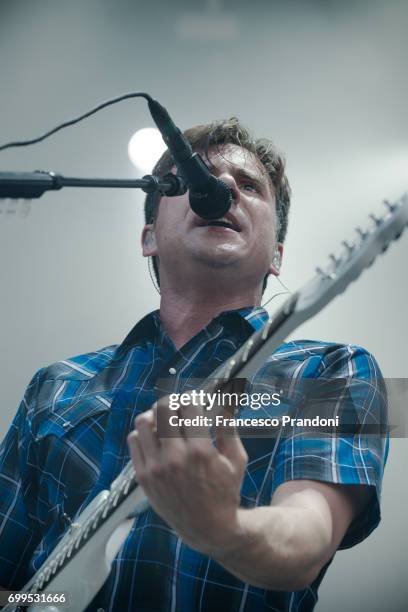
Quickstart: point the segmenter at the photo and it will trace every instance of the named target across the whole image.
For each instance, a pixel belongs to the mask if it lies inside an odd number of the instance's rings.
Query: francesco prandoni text
[[[195,390],[187,393],[173,393],[168,396],[168,406],[170,410],[177,411],[181,408],[189,406],[201,407],[204,411],[210,411],[216,408],[230,407],[256,410],[281,404],[280,393],[223,393],[219,391],[215,393],[208,393],[202,390]],[[318,415],[311,418],[295,418],[288,415],[281,415],[277,417],[230,417],[220,414],[213,416],[202,414],[190,418],[184,417],[179,412],[168,417],[170,426],[201,427],[223,426],[238,427],[274,427],[285,426],[316,427],[339,426],[339,417],[329,418],[322,418]]]

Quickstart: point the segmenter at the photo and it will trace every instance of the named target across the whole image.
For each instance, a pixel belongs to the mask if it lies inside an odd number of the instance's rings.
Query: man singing
[[[173,197],[148,194],[145,205],[146,223],[142,233],[143,256],[151,257],[161,295],[160,308],[139,321],[121,344],[46,366],[35,375],[0,450],[0,583],[3,588],[19,590],[43,563],[78,512],[113,481],[130,458],[152,507],[137,517],[130,533],[115,559],[108,579],[87,609],[91,610],[177,612],[207,612],[310,611],[315,607],[320,582],[337,549],[350,547],[364,539],[379,524],[381,483],[387,449],[383,436],[307,434],[293,426],[290,434],[262,437],[241,437],[218,430],[214,441],[210,434],[197,436],[181,426],[173,436],[159,436],[156,413],[167,410],[162,401],[156,404],[158,380],[168,379],[180,389],[192,379],[205,379],[267,321],[267,314],[259,305],[269,275],[279,275],[291,196],[282,158],[269,140],[254,140],[235,118],[186,130],[186,137],[214,174],[230,187],[234,202],[225,217],[208,223],[190,210],[188,195]],[[361,347],[303,340],[280,345],[254,377],[252,384],[278,376],[293,381],[353,378],[352,390],[335,404],[340,416],[351,396],[360,423],[383,421],[384,401],[383,379],[374,358]],[[176,169],[168,150],[152,172],[160,177]],[[189,419],[201,414],[203,410],[192,403],[179,408],[178,416]]]

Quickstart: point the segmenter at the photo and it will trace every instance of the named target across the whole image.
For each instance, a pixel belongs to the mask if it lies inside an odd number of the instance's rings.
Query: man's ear
[[[272,261],[269,268],[268,273],[273,275],[275,276],[279,276],[282,263],[283,251],[283,244],[281,243],[277,243],[273,257]]]
[[[143,256],[146,257],[153,256],[157,256],[157,249],[155,236],[154,225],[152,224],[146,224],[143,229],[141,239]]]

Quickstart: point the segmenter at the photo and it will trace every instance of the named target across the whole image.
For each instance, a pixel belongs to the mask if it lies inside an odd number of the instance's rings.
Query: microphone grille
[[[196,192],[190,193],[190,205],[193,211],[202,218],[208,220],[215,220],[225,215],[230,209],[232,202],[232,192],[229,186],[224,181],[217,179],[213,184],[211,189],[206,189],[206,193],[200,193]]]

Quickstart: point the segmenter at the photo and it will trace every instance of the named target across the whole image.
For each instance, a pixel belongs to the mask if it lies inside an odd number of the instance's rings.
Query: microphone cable
[[[60,124],[38,137],[28,140],[12,141],[2,145],[0,145],[0,151],[1,151],[11,148],[29,146],[43,141],[60,130],[73,125],[87,118],[101,110],[107,107],[128,99],[141,97],[150,102],[154,102],[153,98],[148,94],[144,92],[131,92],[108,100],[102,103],[83,114]]]

